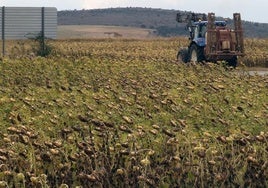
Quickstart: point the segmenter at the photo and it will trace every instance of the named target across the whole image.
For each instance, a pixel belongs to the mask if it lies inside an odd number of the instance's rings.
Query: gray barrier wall
[[[0,34],[3,45],[2,44],[3,52],[4,56],[4,50],[5,40],[14,39],[23,39],[34,38],[40,34],[46,38],[56,39],[57,33],[57,9],[53,7],[0,7]]]

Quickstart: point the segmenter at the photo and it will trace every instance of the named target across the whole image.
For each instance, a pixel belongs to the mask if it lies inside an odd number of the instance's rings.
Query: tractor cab
[[[208,21],[197,21],[199,22],[194,22],[192,27],[189,27],[190,34],[190,38],[189,39],[193,42],[195,42],[198,46],[202,47],[206,46],[206,41],[207,27]],[[215,21],[215,27],[219,29],[226,29],[226,26],[228,24],[224,21]]]

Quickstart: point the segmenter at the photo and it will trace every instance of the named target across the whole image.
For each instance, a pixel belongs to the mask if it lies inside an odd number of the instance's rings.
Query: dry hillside
[[[162,36],[166,36],[187,35],[187,33],[184,29],[185,25],[183,24],[178,24],[175,20],[176,14],[180,11],[176,10],[153,9],[151,8],[113,8],[105,9],[83,10],[78,10],[58,11],[58,25],[98,25],[121,26],[127,26],[144,28],[153,29],[157,30],[158,35]],[[245,32],[245,36],[250,37],[266,38],[268,35],[268,24],[255,23],[246,21],[243,21]],[[229,19],[231,25],[233,20]],[[232,17],[232,15],[229,16]]]

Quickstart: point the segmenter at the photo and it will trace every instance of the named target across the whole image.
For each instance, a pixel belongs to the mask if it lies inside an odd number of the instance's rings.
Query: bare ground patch
[[[156,36],[154,30],[150,29],[146,29],[131,27],[111,26],[107,26],[87,25],[61,25],[59,26],[58,27],[58,38],[60,39],[73,38],[140,38],[144,39],[145,38],[151,38]]]

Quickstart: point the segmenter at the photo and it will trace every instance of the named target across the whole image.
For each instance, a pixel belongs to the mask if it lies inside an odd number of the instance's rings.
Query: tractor
[[[189,45],[187,48],[183,48],[179,50],[177,55],[177,59],[186,63],[189,62],[210,62],[225,61],[230,66],[235,67],[237,66],[238,56],[244,56],[244,50],[243,31],[242,26],[241,17],[239,13],[233,13],[234,28],[232,29],[227,26],[227,20],[217,21],[215,19],[215,13],[209,13],[207,17],[205,14],[190,13],[186,14],[178,13],[177,16],[176,21],[180,23],[186,22],[187,23],[186,27],[190,34],[189,39]]]

